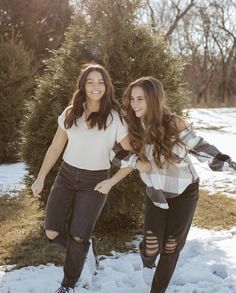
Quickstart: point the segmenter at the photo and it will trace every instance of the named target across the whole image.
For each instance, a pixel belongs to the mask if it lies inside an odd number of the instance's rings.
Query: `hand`
[[[39,197],[39,195],[43,189],[44,185],[44,180],[37,178],[32,185],[31,188],[32,191],[34,196],[37,197]]]
[[[229,167],[233,169],[235,172],[236,170],[236,162],[235,162],[231,160],[229,164]]]
[[[103,194],[108,194],[108,193],[113,186],[112,181],[111,179],[106,179],[108,180],[104,180],[100,182],[95,186],[94,190],[95,190]]]
[[[143,161],[139,160],[138,160],[136,164],[136,169],[140,172],[150,173],[152,169],[152,167],[150,163],[148,162]]]

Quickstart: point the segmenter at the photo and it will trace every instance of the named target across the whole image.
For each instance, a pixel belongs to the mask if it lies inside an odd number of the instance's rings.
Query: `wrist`
[[[45,181],[45,176],[37,176],[37,180],[43,182]]]
[[[110,179],[108,179],[111,186],[112,188],[117,182],[117,180],[115,176],[111,177]]]

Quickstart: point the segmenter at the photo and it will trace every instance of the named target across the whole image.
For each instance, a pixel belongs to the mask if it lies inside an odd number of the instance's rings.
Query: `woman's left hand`
[[[100,182],[95,186],[94,190],[98,191],[98,192],[103,194],[107,194],[113,186],[112,181],[111,179],[106,179],[108,180],[104,180]]]

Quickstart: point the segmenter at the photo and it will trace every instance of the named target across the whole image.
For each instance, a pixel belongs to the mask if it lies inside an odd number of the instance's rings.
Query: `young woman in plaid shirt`
[[[125,158],[130,166],[139,170],[142,179],[146,185],[146,198],[144,232],[144,238],[140,245],[140,250],[144,267],[151,269],[156,266],[151,288],[151,293],[162,293],[166,291],[176,265],[180,252],[184,245],[189,231],[199,195],[199,177],[190,159],[189,154],[196,156],[202,162],[207,161],[212,171],[222,171],[230,168],[236,170],[236,165],[229,156],[223,154],[217,149],[195,133],[191,124],[189,125],[180,117],[172,113],[165,104],[165,94],[161,82],[152,77],[143,77],[129,84],[123,96],[124,107],[127,114],[127,119],[131,146],[135,154]],[[157,265],[154,264],[159,254]]]

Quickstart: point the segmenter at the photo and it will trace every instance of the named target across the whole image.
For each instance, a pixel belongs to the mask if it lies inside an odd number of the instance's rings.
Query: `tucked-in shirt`
[[[67,145],[63,155],[63,160],[70,165],[81,169],[92,170],[101,170],[110,168],[110,154],[113,147],[115,143],[119,143],[122,139],[128,135],[127,125],[123,118],[121,122],[119,114],[113,109],[107,119],[107,128],[99,130],[97,126],[90,128],[87,126],[84,113],[80,118],[76,120],[77,127],[73,122],[72,128],[65,129],[64,123],[67,107],[63,112],[58,118],[58,123],[61,128],[66,131],[68,138]]]
[[[154,204],[159,207],[165,209],[169,208],[168,203],[166,199],[178,196],[192,183],[199,181],[199,177],[189,157],[189,153],[193,155],[201,162],[208,162],[209,167],[214,171],[225,171],[231,169],[236,170],[236,163],[227,155],[223,154],[214,146],[209,144],[201,137],[196,134],[191,124],[179,133],[179,137],[183,144],[183,145],[175,144],[172,150],[176,158],[176,163],[165,164],[161,169],[156,164],[153,153],[153,145],[146,145],[145,149],[147,157],[152,167],[151,173],[146,173],[144,172],[140,173],[140,177],[146,185],[146,190],[147,194]],[[131,167],[135,168],[136,163],[138,158],[137,155],[128,153],[117,146],[113,151],[112,161],[114,165],[121,167]]]

